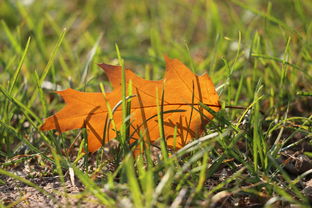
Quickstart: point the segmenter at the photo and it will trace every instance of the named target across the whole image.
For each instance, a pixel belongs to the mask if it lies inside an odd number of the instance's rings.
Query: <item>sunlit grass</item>
[[[312,41],[312,3],[308,1],[221,1],[118,1],[50,1],[18,1],[4,0],[0,7],[0,145],[1,174],[22,182],[53,198],[55,193],[48,193],[30,180],[13,174],[14,167],[31,159],[42,165],[49,164],[51,171],[46,174],[59,176],[63,185],[73,173],[86,189],[80,196],[92,195],[102,204],[111,207],[123,205],[124,199],[135,207],[171,207],[188,206],[193,207],[210,206],[223,200],[233,205],[242,196],[258,198],[261,205],[270,206],[295,204],[308,207],[308,201],[296,183],[310,176],[310,172],[291,175],[281,162],[281,153],[303,143],[311,144]],[[86,152],[86,132],[82,130],[67,132],[60,135],[53,132],[41,132],[38,128],[44,118],[52,114],[63,106],[61,99],[52,92],[70,87],[82,91],[93,92],[108,91],[110,86],[103,72],[96,64],[103,62],[133,69],[139,75],[146,79],[162,79],[164,72],[163,55],[179,59],[197,74],[207,72],[217,87],[222,106],[244,106],[247,110],[223,108],[208,125],[204,136],[175,152],[166,149],[166,145],[162,139],[158,157],[153,156],[148,142],[137,142],[146,151],[134,158],[127,145],[129,121],[124,122],[118,138],[121,145],[107,153],[106,146],[93,155]],[[126,87],[124,73],[122,73],[123,89],[122,103],[124,120],[128,117],[131,100],[126,98],[134,92]],[[159,130],[163,133],[161,103],[158,103]],[[227,196],[218,202],[218,193]],[[212,114],[210,107],[201,106]],[[304,154],[310,157],[312,153],[305,150]],[[166,92],[158,92],[159,99]],[[111,162],[113,167],[107,170]]]

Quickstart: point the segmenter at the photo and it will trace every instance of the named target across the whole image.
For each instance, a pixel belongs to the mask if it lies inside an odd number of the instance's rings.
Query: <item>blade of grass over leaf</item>
[[[165,135],[163,120],[163,114],[164,96],[164,90],[161,92],[158,91],[158,87],[156,90],[156,94],[157,110],[158,125],[160,134],[162,156],[164,157],[165,164],[166,163],[168,162],[168,155],[166,142]],[[159,92],[160,93],[161,93],[161,99],[159,99]],[[160,100],[161,103],[159,103],[159,100]],[[162,89],[164,89],[163,87]]]
[[[119,64],[120,64],[121,68],[121,90],[122,110],[122,121],[125,121],[127,116],[128,116],[127,111],[128,108],[127,105],[128,104],[126,100],[127,94],[126,76],[125,72],[124,61],[121,57],[121,56],[118,45],[116,44],[115,46]],[[124,154],[127,154],[129,151],[127,143],[127,134],[129,126],[127,124],[129,123],[122,122],[121,129],[121,141],[122,149],[124,152]]]

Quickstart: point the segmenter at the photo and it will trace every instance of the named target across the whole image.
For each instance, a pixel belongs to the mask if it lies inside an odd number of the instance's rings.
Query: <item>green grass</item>
[[[135,207],[189,207],[212,206],[217,203],[221,206],[233,205],[245,197],[267,207],[294,205],[309,207],[309,203],[298,182],[311,179],[311,172],[292,174],[280,163],[281,155],[288,150],[297,151],[301,144],[312,145],[312,97],[312,2],[296,0],[270,1],[259,0],[249,1],[191,1],[183,0],[163,1],[99,1],[95,0],[83,1],[35,1],[30,4],[24,4],[20,1],[5,0],[0,3],[0,146],[0,174],[5,175],[35,188],[53,199],[53,193],[48,193],[28,179],[13,174],[14,167],[21,165],[29,159],[40,165],[50,164],[50,171],[44,174],[60,176],[60,182],[64,185],[69,169],[86,188],[81,197],[92,195],[101,203],[109,207],[122,206],[121,199],[126,199]],[[145,154],[133,159],[126,142],[129,135],[127,118],[130,99],[125,98],[132,93],[123,83],[123,95],[122,100],[124,124],[120,132],[120,146],[111,152],[113,159],[108,160],[103,148],[94,155],[86,154],[82,151],[86,146],[86,132],[82,130],[70,131],[58,136],[52,132],[41,132],[38,128],[44,119],[63,107],[62,100],[52,92],[70,87],[80,91],[97,92],[104,91],[103,85],[110,86],[97,63],[119,64],[131,69],[146,79],[162,79],[164,72],[163,55],[179,59],[197,74],[207,72],[217,87],[223,106],[245,106],[246,110],[223,108],[208,125],[202,138],[171,154],[167,151],[165,141],[161,141],[161,156],[156,162],[152,159],[150,151],[142,141],[139,145],[146,149]],[[162,132],[162,103],[158,103],[159,128]],[[219,194],[225,192],[227,197],[217,201]],[[301,152],[311,158],[312,153],[305,149]],[[64,151],[71,146],[74,151],[70,152]],[[114,168],[106,169],[112,161]],[[212,112],[208,107],[203,106],[205,110]]]

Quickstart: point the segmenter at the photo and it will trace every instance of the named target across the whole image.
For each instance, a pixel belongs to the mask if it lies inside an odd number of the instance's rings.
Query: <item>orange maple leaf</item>
[[[125,70],[127,86],[132,79],[133,98],[131,98],[130,127],[130,133],[131,137],[129,141],[131,143],[139,139],[143,135],[144,139],[149,138],[151,143],[160,138],[157,115],[157,102],[161,103],[161,96],[155,94],[164,92],[163,101],[163,122],[166,142],[168,147],[174,147],[178,149],[182,147],[194,138],[198,137],[203,132],[204,127],[213,116],[209,113],[200,107],[199,102],[208,105],[216,112],[220,110],[219,97],[215,90],[213,83],[207,74],[198,76],[193,73],[182,63],[178,60],[165,57],[166,61],[166,70],[164,79],[157,81],[149,81],[137,76],[129,69]],[[109,117],[107,106],[107,101],[112,108],[120,103],[122,91],[121,82],[121,67],[104,64],[98,65],[104,69],[114,89],[112,92],[108,93],[104,97],[103,93],[92,93],[80,92],[69,88],[63,91],[56,92],[62,96],[66,103],[65,107],[54,115],[47,118],[40,129],[45,130],[56,129],[61,132],[81,128],[86,128],[88,135],[88,148],[90,152],[94,152],[106,142],[116,137],[116,130],[121,128],[122,122],[122,108],[120,105],[114,110],[113,117],[116,129],[114,129],[111,124],[108,128],[103,127],[110,122],[106,122]],[[176,137],[173,136],[175,127],[177,128]]]

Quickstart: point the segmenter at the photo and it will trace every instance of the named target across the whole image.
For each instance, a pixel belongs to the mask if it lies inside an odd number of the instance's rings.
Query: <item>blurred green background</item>
[[[73,0],[69,1],[1,0],[0,17],[2,23],[0,40],[1,60],[2,69],[13,63],[12,57],[20,55],[26,43],[28,36],[33,37],[26,65],[29,71],[42,71],[57,40],[62,30],[66,28],[67,32],[57,57],[54,62],[56,81],[60,82],[71,77],[75,85],[79,85],[80,76],[79,72],[84,68],[89,53],[98,40],[100,40],[97,52],[92,63],[105,62],[111,62],[116,57],[115,42],[119,46],[128,66],[132,66],[136,69],[142,69],[149,64],[157,67],[160,63],[164,54],[181,59],[190,66],[191,56],[197,71],[207,70],[212,73],[219,70],[224,64],[222,57],[229,61],[237,56],[237,49],[240,49],[239,59],[244,52],[246,58],[240,67],[247,67],[251,59],[250,54],[256,36],[260,36],[259,41],[260,52],[273,57],[283,58],[288,40],[290,41],[291,51],[286,58],[290,61],[296,63],[302,61],[301,52],[309,62],[311,45],[311,27],[312,5],[311,1],[289,0],[267,0],[239,1],[186,0],[160,1],[133,0],[129,1],[92,0],[84,1]],[[217,82],[223,81],[221,76],[217,76],[213,78]],[[300,67],[306,70],[311,69],[308,64]],[[153,74],[157,80],[162,74]],[[101,74],[100,70],[96,69],[95,74]],[[10,30],[12,37],[5,31]],[[2,74],[2,78],[10,76]],[[97,67],[93,63],[91,68]],[[239,35],[241,39],[239,44]]]

